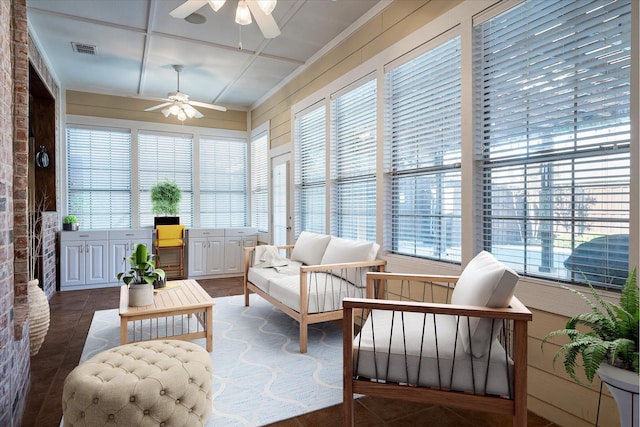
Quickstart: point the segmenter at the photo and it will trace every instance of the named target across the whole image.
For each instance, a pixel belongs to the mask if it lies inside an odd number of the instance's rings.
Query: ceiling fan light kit
[[[247,4],[245,0],[239,0],[237,8],[235,18],[235,22],[241,25],[248,25],[252,23],[251,13]]]
[[[148,112],[160,109],[162,114],[167,118],[171,115],[176,116],[178,120],[182,122],[188,118],[201,118],[205,116],[197,110],[193,105],[200,107],[222,111],[226,111],[225,107],[212,104],[189,100],[189,96],[187,94],[180,92],[180,73],[183,69],[183,65],[172,65],[177,74],[177,91],[169,93],[167,98],[163,99],[167,102],[145,109],[144,111]]]

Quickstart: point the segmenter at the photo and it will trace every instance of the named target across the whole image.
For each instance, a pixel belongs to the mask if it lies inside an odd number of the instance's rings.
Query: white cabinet
[[[151,254],[153,249],[152,242],[152,229],[143,229],[141,230],[109,230],[109,282],[114,284],[118,282],[117,277],[118,273],[127,270],[130,266],[123,260],[130,256],[136,244],[145,244]]]
[[[248,246],[255,246],[257,239],[257,231],[252,228],[232,228],[228,229],[187,229],[188,249],[187,255],[188,263],[187,274],[189,278],[204,277],[212,277],[218,275],[236,276],[243,274],[243,247]]]
[[[61,258],[60,262],[61,290],[80,289],[105,286],[108,281],[108,233],[104,231],[63,231],[60,238]]]
[[[244,247],[256,246],[257,240],[256,230],[249,228],[239,228],[235,229],[225,229],[225,273],[230,274],[243,274]]]
[[[188,277],[199,277],[224,273],[224,229],[189,229],[187,232],[188,244],[187,249],[188,269],[187,273]]]

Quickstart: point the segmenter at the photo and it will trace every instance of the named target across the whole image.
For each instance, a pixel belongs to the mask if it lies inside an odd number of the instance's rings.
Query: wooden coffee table
[[[129,307],[128,302],[128,289],[126,285],[121,286],[119,314],[121,319],[120,334],[122,345],[129,342],[167,338],[189,340],[200,338],[206,338],[206,351],[211,352],[213,348],[212,337],[213,300],[205,290],[194,280],[167,281],[167,289],[160,289],[154,295],[154,300],[152,305],[140,307]],[[133,326],[132,330],[133,336],[130,341],[128,336],[129,324]]]

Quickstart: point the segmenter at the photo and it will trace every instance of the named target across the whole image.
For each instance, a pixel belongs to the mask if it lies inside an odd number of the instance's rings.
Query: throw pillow
[[[316,265],[320,264],[326,248],[332,236],[303,231],[300,234],[295,244],[291,254],[291,260],[301,262],[307,265]]]

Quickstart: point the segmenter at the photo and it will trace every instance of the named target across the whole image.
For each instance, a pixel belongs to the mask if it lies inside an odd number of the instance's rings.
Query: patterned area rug
[[[250,307],[243,307],[243,296],[215,298],[213,329],[214,350],[211,354],[213,370],[213,409],[206,426],[260,426],[286,419],[342,402],[342,332],[339,324],[328,322],[309,326],[308,354],[299,354],[298,323],[287,316],[256,295],[252,295]],[[118,310],[96,311],[93,319],[81,358],[84,361],[101,351],[119,345],[119,321]],[[204,339],[192,341],[204,346]]]

